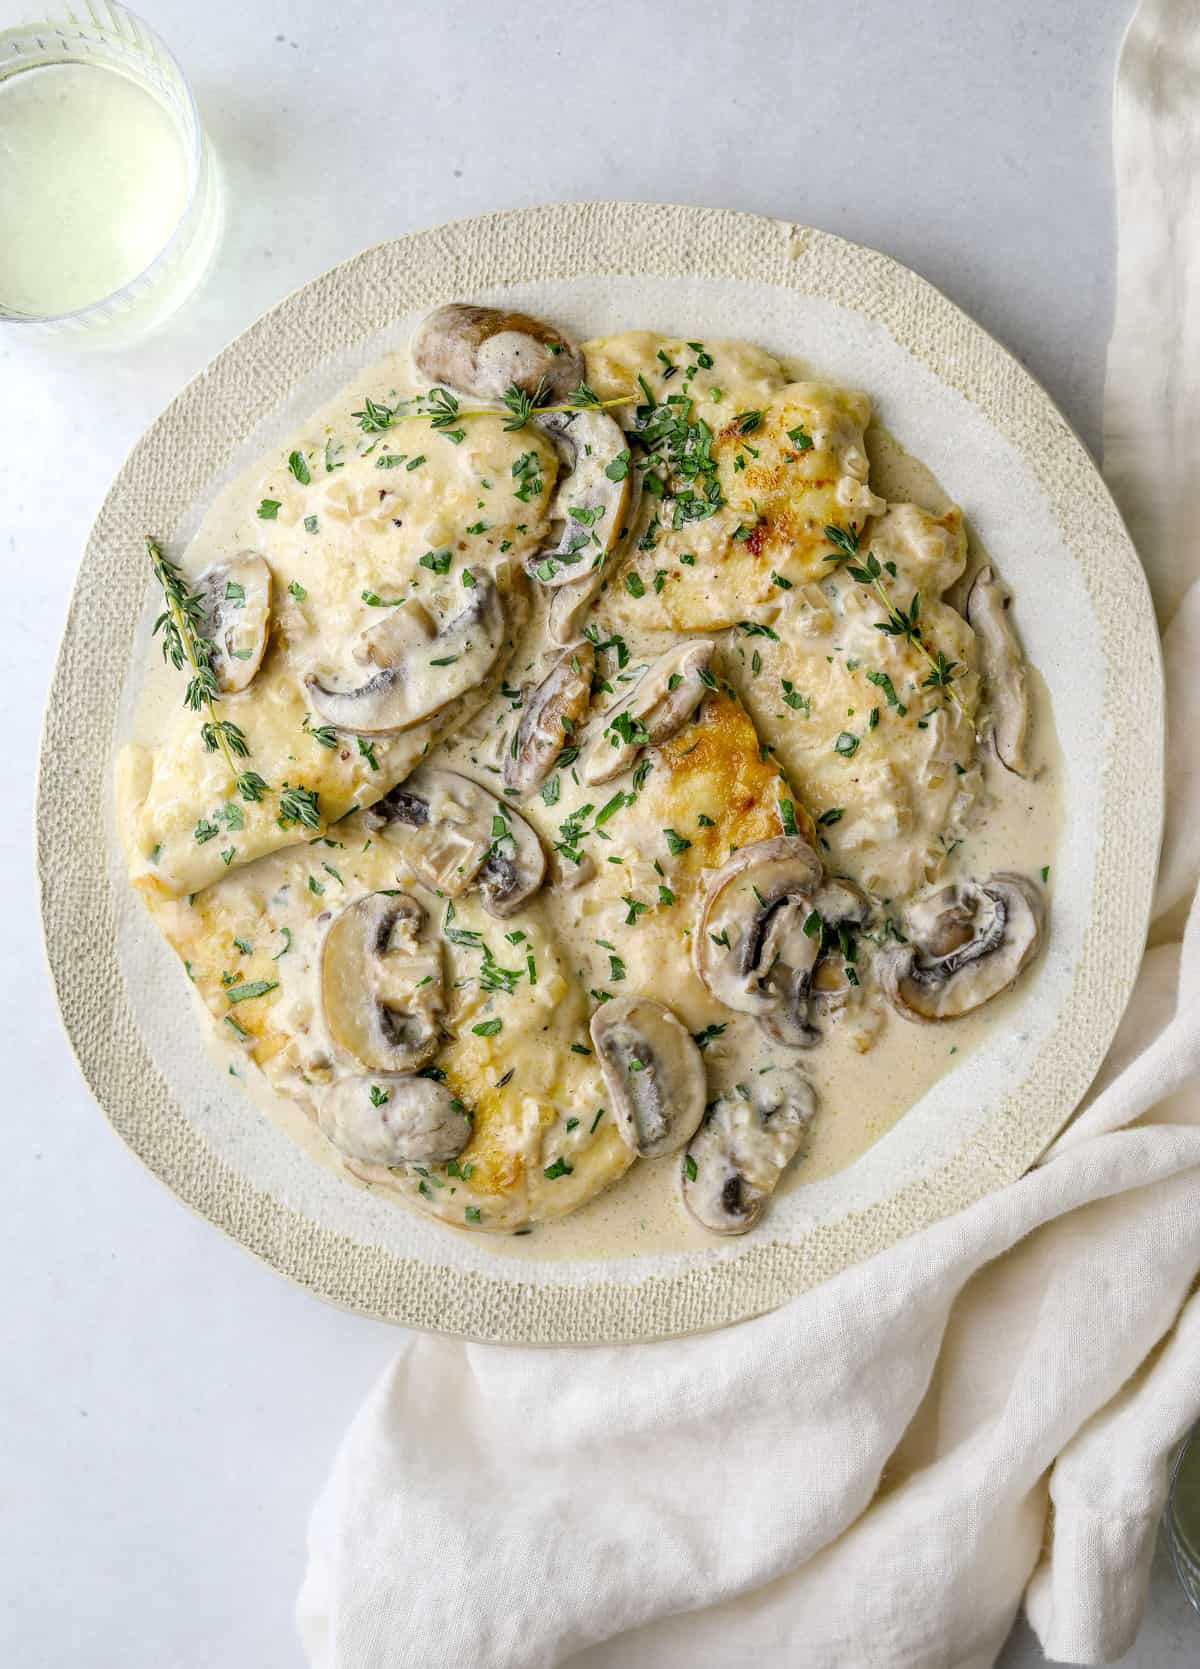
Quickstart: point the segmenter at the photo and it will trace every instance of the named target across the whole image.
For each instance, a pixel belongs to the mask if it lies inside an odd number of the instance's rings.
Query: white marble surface
[[[0,1426],[5,1435],[0,1510],[0,1661],[26,1669],[300,1668],[289,1614],[302,1563],[305,1517],[345,1423],[391,1349],[387,1328],[333,1311],[274,1277],[166,1196],[113,1137],[83,1088],[52,1010],[39,940],[28,835],[41,708],[80,546],[110,478],[142,428],[215,351],[282,293],[368,243],[455,216],[546,200],[611,196],[735,206],[810,221],[893,253],[941,286],[1021,355],[1094,448],[1114,269],[1108,111],[1115,52],[1130,0],[1011,0],[1005,8],[844,0],[750,0],[738,4],[579,3],[389,7],[352,3],[147,0],[146,9],[187,67],[228,178],[229,226],[213,279],[163,334],[114,356],[57,357],[0,330],[0,561],[4,581],[0,665],[8,768],[0,844],[0,884],[7,908],[0,962],[0,1052],[8,1087],[6,1161],[0,1172],[0,1243],[6,1296]],[[1200,1658],[1200,1633],[1160,1558],[1149,1615],[1127,1669],[1172,1669]],[[1043,1661],[1021,1626],[1001,1661],[1011,1669]]]

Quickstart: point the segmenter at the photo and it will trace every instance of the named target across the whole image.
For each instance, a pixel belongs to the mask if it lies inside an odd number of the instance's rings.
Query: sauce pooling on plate
[[[639,330],[577,347],[552,323],[452,306],[424,322],[407,361],[393,355],[220,495],[203,522],[173,583],[184,673],[211,672],[196,707],[180,706],[170,666],[148,679],[142,718],[120,765],[121,818],[133,881],[179,954],[213,1029],[323,1162],[461,1228],[512,1232],[579,1212],[551,1241],[563,1255],[669,1248],[756,1228],[777,1188],[831,1174],[860,1154],[996,1025],[1012,1024],[1022,976],[1045,943],[1056,826],[1056,741],[1040,678],[1025,664],[1000,566],[970,548],[961,513],[872,421],[865,393],[803,379],[751,344],[664,339]]]

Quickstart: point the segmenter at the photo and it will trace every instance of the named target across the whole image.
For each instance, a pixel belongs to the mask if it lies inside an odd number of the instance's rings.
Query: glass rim
[[[0,325],[52,326],[86,321],[89,317],[125,299],[162,267],[180,242],[196,205],[205,170],[205,140],[195,99],[187,77],[174,53],[154,28],[140,14],[118,0],[102,0],[108,12],[131,19],[159,49],[176,76],[183,95],[189,130],[182,135],[188,171],[187,196],[172,230],[150,261],[119,287],[79,307],[64,312],[37,314],[11,310],[0,300]],[[72,15],[56,20],[48,15],[46,25],[93,23],[103,37],[106,28],[93,14],[89,20]],[[0,68],[0,84],[28,71],[20,67],[5,74]],[[72,57],[33,67],[51,67],[56,63],[71,63],[88,61]],[[124,74],[124,70],[105,64],[113,73]]]
[[[1200,1421],[1184,1437],[1174,1463],[1168,1492],[1165,1518],[1168,1544],[1177,1578],[1186,1598],[1196,1611],[1200,1612],[1200,1550],[1189,1545],[1180,1530],[1175,1511],[1177,1492],[1184,1461],[1192,1448],[1200,1444]]]

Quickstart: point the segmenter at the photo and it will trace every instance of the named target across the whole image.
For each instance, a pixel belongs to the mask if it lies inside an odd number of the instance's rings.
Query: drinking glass
[[[1165,1522],[1169,1544],[1175,1568],[1184,1591],[1194,1608],[1200,1613],[1200,1424],[1192,1432],[1177,1460],[1168,1501]]]
[[[82,0],[75,4],[0,0],[0,329],[97,345],[127,340],[162,322],[190,294],[208,267],[221,233],[221,195],[216,166],[186,79],[167,47],[144,21],[117,0]]]

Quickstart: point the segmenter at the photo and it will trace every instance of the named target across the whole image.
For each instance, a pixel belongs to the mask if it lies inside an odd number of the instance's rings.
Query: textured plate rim
[[[1013,356],[924,279],[884,255],[811,228],[733,211],[597,201],[550,205],[459,221],[374,246],[295,291],[238,337],[169,405],[130,453],[96,517],[71,601],[48,701],[39,765],[35,834],[44,943],[60,1012],[83,1077],[111,1124],[145,1166],[187,1205],[287,1278],[341,1307],[382,1319],[490,1342],[579,1344],[652,1339],[722,1326],[758,1314],[1016,1179],[1066,1124],[1104,1057],[1132,989],[1148,921],[1162,816],[1163,700],[1159,642],[1144,574],[1115,506],[1091,458],[1048,396]],[[302,321],[307,338],[304,369],[372,334],[399,313],[489,287],[586,276],[638,276],[649,272],[670,278],[685,273],[790,288],[870,318],[983,413],[1038,479],[1096,610],[1106,665],[1104,791],[1091,911],[1075,976],[1054,1028],[1019,1089],[942,1165],[885,1198],[791,1243],[760,1241],[729,1262],[619,1283],[563,1284],[513,1281],[400,1255],[319,1226],[237,1173],[191,1125],[142,1040],[115,956],[113,896],[105,858],[102,804],[118,699],[133,631],[145,601],[139,529],[177,527],[222,462],[197,446],[165,468],[152,443],[164,426],[185,433],[198,412],[226,417],[230,448],[288,394],[278,368],[298,365],[294,332]],[[1039,1103],[1039,1068],[1054,1050],[1062,1090],[1051,1103]],[[1138,794],[1120,794],[1114,785],[1137,780]],[[256,393],[247,401],[247,367]]]

